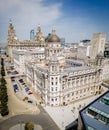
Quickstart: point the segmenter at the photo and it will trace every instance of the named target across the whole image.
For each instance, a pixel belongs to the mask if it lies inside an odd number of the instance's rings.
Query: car
[[[33,94],[31,91],[28,91],[28,95]]]
[[[31,90],[30,89],[26,87],[25,90],[27,91]]]
[[[23,83],[23,79],[20,79],[19,82],[22,83]]]
[[[23,86],[23,87],[27,88],[27,85],[25,84],[21,86]]]
[[[16,92],[20,91],[18,89],[14,89],[15,93]]]
[[[24,88],[27,87],[26,84],[22,84],[22,85]]]
[[[11,73],[12,72],[8,70],[7,73]]]
[[[18,84],[15,84],[13,85],[14,91],[18,91],[19,89],[17,85]]]
[[[14,74],[18,74],[18,72],[14,70],[13,74],[14,72]]]
[[[15,79],[13,78],[11,78],[11,81],[15,81]]]
[[[22,84],[23,85],[25,85],[24,81]]]
[[[33,103],[33,101],[29,100],[28,99],[28,103]]]
[[[28,97],[25,97],[22,99],[23,101],[28,100]]]
[[[15,76],[10,77],[13,78],[15,78]]]

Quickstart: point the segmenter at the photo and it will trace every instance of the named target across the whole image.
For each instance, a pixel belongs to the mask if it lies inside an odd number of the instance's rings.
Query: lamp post
[[[20,130],[22,130],[22,125],[23,121],[18,120],[20,121],[18,122],[20,126],[19,127]]]
[[[62,119],[64,119],[64,108],[62,108]],[[62,121],[62,128],[64,128],[64,121]]]

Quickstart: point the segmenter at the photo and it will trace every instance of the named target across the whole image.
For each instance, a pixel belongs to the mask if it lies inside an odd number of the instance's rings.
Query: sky
[[[30,29],[34,29],[36,34],[38,25],[40,24],[42,31],[44,36],[46,36],[51,32],[52,28],[56,28],[56,33],[60,38],[64,37],[67,43],[72,43],[79,42],[84,39],[92,39],[93,33],[99,33],[99,32],[108,34],[107,35],[107,42],[109,39],[109,0],[0,0],[0,43],[7,43],[8,30],[9,26],[10,18],[15,28],[16,34],[19,40],[29,40],[30,38]]]

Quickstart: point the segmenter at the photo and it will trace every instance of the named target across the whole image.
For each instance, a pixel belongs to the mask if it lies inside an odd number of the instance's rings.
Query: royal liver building
[[[41,29],[42,28],[38,27],[36,37],[41,37],[37,40],[35,42],[33,46],[33,43],[28,44],[20,46],[22,44],[20,43],[15,42],[16,46],[17,47],[21,47],[25,49],[21,49],[15,48],[12,50],[14,65],[17,70],[21,73],[25,74],[27,80],[31,85],[34,89],[34,91],[39,93],[42,99],[45,104],[51,106],[55,106],[66,105],[73,102],[74,101],[82,99],[97,94],[101,93],[102,89],[101,82],[102,84],[103,74],[103,60],[104,62],[103,51],[105,42],[105,38],[106,38],[105,34],[98,34],[93,38],[91,48],[91,56],[87,59],[80,60],[66,57],[73,55],[72,49],[64,48],[66,47],[61,46],[61,42],[60,38],[56,35],[56,31],[53,29],[50,35],[46,38],[42,37]],[[35,48],[31,49],[27,49],[27,46],[31,47],[30,46],[30,45]],[[9,44],[9,48],[13,46],[12,44]],[[93,48],[96,49],[94,53]],[[99,44],[97,43],[100,38]],[[15,41],[17,41],[16,38]],[[39,40],[40,42],[37,41]]]

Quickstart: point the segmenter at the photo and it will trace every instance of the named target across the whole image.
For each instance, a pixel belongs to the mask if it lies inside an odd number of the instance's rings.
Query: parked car
[[[18,71],[14,71],[15,74],[18,74]]]
[[[33,103],[33,101],[29,100],[28,99],[28,103]]]
[[[24,81],[22,84],[23,85],[25,85]]]
[[[19,91],[19,89],[16,83],[15,85],[14,83],[13,87],[15,92]]]
[[[15,78],[11,78],[11,81],[15,81]]]
[[[23,101],[28,100],[28,97],[26,97],[22,99]]]
[[[30,89],[26,87],[25,90],[26,92],[30,90]]]
[[[19,82],[22,83],[23,83],[23,79],[20,79]]]
[[[7,72],[8,74],[12,72],[8,70]]]
[[[28,91],[28,95],[33,94],[31,91]]]
[[[11,81],[15,81],[15,77],[13,77],[15,76],[11,77]]]

